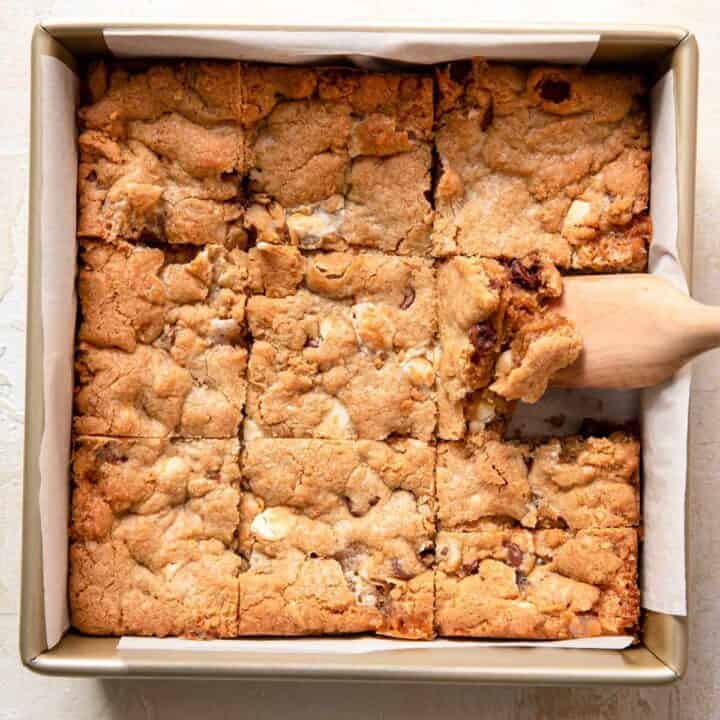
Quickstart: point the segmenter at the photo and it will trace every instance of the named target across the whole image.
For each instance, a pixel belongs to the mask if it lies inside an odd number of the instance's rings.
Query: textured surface
[[[236,437],[245,398],[245,374],[247,363],[243,324],[248,276],[246,253],[216,245],[199,248],[172,246],[161,249],[121,242],[113,246],[100,242],[82,242],[78,290],[81,318],[76,363],[77,380],[74,427],[78,434],[150,437],[173,435],[192,437]]]
[[[249,718],[316,718],[332,708],[341,718],[491,718],[495,720],[537,720],[541,718],[641,719],[712,718],[720,700],[717,621],[720,613],[716,597],[720,557],[712,551],[720,539],[714,513],[708,512],[719,500],[720,430],[716,421],[720,410],[720,366],[714,353],[696,362],[691,419],[690,574],[691,639],[693,647],[687,679],[672,688],[622,689],[489,688],[418,686],[220,682],[211,680],[161,681],[106,681],[41,678],[21,668],[17,657],[17,616],[19,585],[20,479],[22,436],[24,329],[24,279],[27,208],[26,204],[29,42],[32,25],[49,12],[58,17],[98,16],[98,5],[84,0],[39,0],[23,3],[6,1],[0,8],[3,21],[0,48],[7,61],[0,94],[6,106],[14,109],[0,131],[0,187],[5,201],[0,208],[4,252],[0,256],[2,370],[0,376],[0,458],[0,579],[0,666],[7,681],[0,714],[3,720],[22,718],[94,719],[129,718],[133,720],[205,717],[216,719],[236,717],[239,705]],[[711,90],[720,56],[720,12],[707,2],[611,0],[601,8],[565,0],[543,8],[544,22],[616,22],[688,24],[698,36],[702,52],[698,172],[698,218],[711,218],[719,212],[720,101]],[[268,0],[255,8],[243,7],[239,16],[236,2],[203,7],[208,20],[231,17],[252,22],[273,22],[281,16],[286,23],[315,22],[324,24],[351,19],[361,23],[400,21],[409,17],[435,24],[452,20],[466,27],[475,22],[524,22],[536,7],[531,3],[492,6],[460,1],[450,7],[429,2],[414,3],[411,12],[405,2],[390,0],[354,6],[325,2],[309,3],[300,8],[279,0]],[[719,303],[720,241],[711,223],[698,223],[695,258],[695,295],[703,301]],[[106,12],[112,15],[192,18],[198,14],[195,5],[180,9],[177,3],[132,1]]]
[[[357,438],[381,440],[393,434],[430,440],[436,425],[434,389],[436,358],[436,305],[434,271],[430,260],[366,254],[320,253],[308,258],[297,280],[304,283],[284,297],[252,296],[247,307],[248,324],[254,341],[249,360],[246,436]],[[271,248],[254,249],[261,259]],[[275,289],[273,282],[265,280],[262,285]],[[299,252],[288,247],[285,254]],[[253,277],[266,274],[253,272]]]
[[[637,526],[639,517],[639,443],[631,436],[618,432],[607,438],[581,438],[576,436],[552,440],[534,447],[520,442],[503,441],[495,433],[486,432],[470,436],[465,442],[439,443],[437,477],[438,517],[441,528],[449,530],[472,530],[487,520],[513,520],[528,528],[541,527],[567,528],[571,530]]]
[[[476,532],[440,532],[437,540],[438,568],[437,579],[436,618],[439,635],[524,638],[565,638],[634,633],[637,624],[639,609],[639,598],[635,582],[637,570],[637,531],[632,529],[583,530],[573,533],[556,529],[531,531],[489,525]]]
[[[430,168],[432,153],[429,143],[433,121],[433,89],[431,75],[365,74],[342,70],[257,69],[251,66],[243,72],[249,95],[257,90],[256,114],[248,125],[251,203],[246,224],[265,242],[290,242],[306,249],[364,247],[403,254],[428,255],[430,250],[431,209],[425,194],[430,191]]]
[[[582,347],[581,338],[571,323],[548,308],[548,303],[562,294],[562,279],[556,267],[544,256],[534,252],[522,258],[506,262],[482,258],[454,257],[441,264],[438,270],[439,323],[441,354],[438,389],[439,422],[438,437],[445,439],[461,439],[467,431],[477,432],[502,420],[504,401],[522,400],[533,404],[541,398],[553,373],[571,364],[578,356]]]
[[[418,441],[372,442],[336,442],[313,440],[253,440],[243,450],[240,551],[250,565],[240,578],[239,634],[298,634],[376,632],[397,637],[426,638],[433,636],[433,572],[427,568],[434,562],[434,448]]]
[[[442,166],[436,190],[436,215],[433,234],[433,251],[438,255],[522,256],[533,250],[542,250],[560,266],[585,270],[643,270],[646,264],[651,224],[647,216],[649,189],[649,136],[646,81],[640,75],[541,67],[523,68],[479,61],[456,63],[438,72],[437,149]]]
[[[236,634],[238,585],[237,576],[243,562],[236,553],[239,491],[238,440],[121,440],[105,438],[80,438],[76,442],[73,464],[74,488],[72,506],[69,589],[73,624],[87,634],[180,635],[203,638],[230,637]]]

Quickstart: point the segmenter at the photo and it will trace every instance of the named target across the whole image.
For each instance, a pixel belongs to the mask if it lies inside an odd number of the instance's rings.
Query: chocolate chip
[[[508,556],[508,560],[510,564],[514,567],[518,567],[522,564],[523,558],[523,553],[521,549],[515,544],[511,542],[507,546]]]
[[[317,348],[321,345],[319,339],[315,338],[308,338],[306,341],[305,345],[306,347]]]
[[[429,565],[433,562],[435,553],[434,552],[434,544],[431,542],[426,542],[418,549],[417,553],[420,559],[424,564]]]
[[[481,122],[481,131],[486,132],[492,123],[494,118],[494,105],[491,99],[483,115]]]
[[[569,82],[558,79],[546,78],[536,85],[536,89],[544,100],[554,103],[560,103],[569,99],[571,92],[571,87]]]
[[[527,576],[523,573],[516,571],[516,583],[520,589],[524,589],[529,583]]]
[[[540,285],[540,279],[539,274],[540,268],[540,264],[536,262],[527,267],[515,258],[511,263],[511,277],[513,283],[527,290],[537,290]]]
[[[473,362],[478,362],[483,354],[490,352],[495,348],[497,337],[495,330],[489,322],[476,323],[471,327],[468,333],[469,339],[476,351],[472,357]]]
[[[451,63],[449,66],[449,75],[451,80],[456,83],[462,84],[472,72],[472,60],[460,60]]]
[[[416,576],[411,572],[404,568],[401,562],[398,558],[392,558],[391,563],[392,571],[395,577],[404,580],[409,580]]]
[[[473,574],[477,572],[479,565],[479,560],[474,560],[473,562],[467,563],[462,563],[461,570],[467,575]]]
[[[415,299],[415,292],[412,287],[408,286],[405,290],[402,300],[399,306],[402,310],[408,309],[413,303]]]
[[[348,510],[353,516],[358,517],[363,515],[365,511],[362,507],[358,507],[358,505],[354,502],[352,498],[348,496],[344,496],[344,500],[347,506]]]
[[[91,182],[95,182],[97,179],[97,174],[95,170],[93,169],[87,174],[86,179],[87,181]]]
[[[341,565],[346,570],[354,570],[358,563],[359,558],[366,553],[366,548],[359,543],[351,543],[350,545],[337,552],[334,557]]]

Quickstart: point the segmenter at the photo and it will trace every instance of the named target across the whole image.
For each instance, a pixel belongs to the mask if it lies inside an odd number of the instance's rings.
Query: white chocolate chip
[[[478,401],[469,405],[467,411],[467,417],[469,421],[469,428],[470,432],[475,433],[481,432],[485,427],[489,423],[495,418],[495,409],[492,404],[482,401]]]
[[[564,223],[563,230],[570,227],[585,225],[591,210],[591,205],[589,202],[581,200],[574,200],[570,206],[565,218]]]
[[[451,572],[457,570],[460,566],[462,558],[460,544],[453,540],[446,538],[442,544],[437,546],[437,556],[439,559],[439,563],[443,570]]]
[[[273,541],[279,540],[285,537],[289,532],[294,521],[294,515],[285,508],[275,507],[267,509],[255,517],[251,524],[250,530],[256,536],[264,540]]]
[[[333,315],[321,318],[319,325],[319,334],[322,341],[330,340],[334,337],[343,338],[350,330],[347,325],[348,321]]]
[[[265,434],[261,427],[255,422],[249,418],[245,418],[243,425],[243,438],[245,442],[254,440],[265,437]]]
[[[430,387],[434,383],[435,377],[435,372],[433,364],[423,357],[414,357],[402,363],[403,372],[407,374],[412,384],[417,387]]]
[[[513,365],[511,350],[507,350],[501,353],[496,362],[495,373],[497,377],[503,377],[507,375],[511,372]]]
[[[384,312],[382,307],[369,302],[355,304],[352,309],[353,323],[360,348],[371,352],[375,352],[391,350],[393,345],[394,328],[391,316],[388,312]]]
[[[169,457],[161,461],[157,470],[158,478],[162,481],[171,482],[186,479],[189,475],[189,468],[187,463],[181,457]]]
[[[233,319],[213,319],[211,322],[211,328],[210,339],[215,343],[229,343],[236,342],[240,336],[240,327],[237,321]]]
[[[292,239],[297,241],[304,245],[311,245],[328,235],[337,233],[343,222],[343,210],[331,214],[320,208],[316,208],[309,214],[296,212],[287,217],[286,223]]]
[[[321,437],[330,437],[334,438],[343,437],[353,437],[352,426],[352,422],[347,410],[343,403],[336,398],[333,398],[331,407],[324,417],[322,421],[317,427],[317,435]]]

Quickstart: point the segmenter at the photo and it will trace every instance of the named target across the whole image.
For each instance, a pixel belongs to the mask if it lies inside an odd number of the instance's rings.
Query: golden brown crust
[[[88,75],[90,103],[79,110],[80,127],[79,207],[78,230],[80,237],[95,237],[107,240],[137,240],[149,236],[172,243],[244,245],[245,236],[239,199],[240,179],[246,168],[246,140],[240,121],[242,117],[242,96],[239,64],[224,63],[188,63],[176,65],[157,65],[134,75],[117,66],[110,73],[104,64],[93,64]]]
[[[244,252],[219,246],[154,248],[122,242],[113,245],[98,241],[81,242],[81,266],[78,279],[81,318],[76,359],[77,381],[75,430],[82,434],[158,437],[169,435],[204,437],[236,437],[245,398],[247,356],[244,319],[246,292],[249,284],[248,261]]]
[[[435,194],[434,254],[441,257],[457,254],[512,258],[540,250],[561,267],[595,271],[644,271],[651,228],[648,213],[649,179],[649,139],[645,84],[639,75],[555,67],[524,68],[475,60],[471,63],[457,63],[438,70],[436,76],[439,95],[436,141],[442,168]]]
[[[250,566],[240,577],[239,634],[257,635],[376,632],[406,638],[430,638],[433,634],[433,572],[429,568],[433,558],[434,518],[434,448],[412,439],[385,443],[367,441],[349,442],[262,439],[248,442],[243,453],[243,498],[241,504],[240,550]]]
[[[249,299],[247,315],[254,342],[249,363],[246,436],[351,438],[383,439],[392,434],[408,435],[429,441],[435,428],[436,305],[433,266],[427,259],[331,253],[311,256],[302,261],[302,275],[296,274],[298,289],[285,297],[256,296]],[[290,289],[275,287],[277,296]],[[280,265],[295,265],[283,259]]]
[[[437,541],[438,567],[436,581],[436,625],[439,635],[454,636],[531,639],[562,639],[603,635],[634,634],[637,630],[639,603],[637,584],[637,530],[627,528],[582,530],[574,533],[556,529],[532,531],[489,525],[483,531],[467,533],[439,532]]]
[[[233,637],[237,631],[238,575],[242,562],[235,550],[238,521],[239,446],[237,440],[123,440],[107,438],[78,438],[73,459],[74,483],[70,556],[70,603],[73,625],[82,632],[100,635],[180,635],[194,637]]]
[[[368,248],[407,255],[429,255],[432,209],[424,194],[430,191],[431,139],[433,118],[432,79],[428,75],[372,74],[349,70],[307,70],[309,82],[302,100],[278,98],[272,103],[264,102],[256,124],[249,130],[251,163],[250,180],[252,195],[245,225],[263,242],[295,244],[307,250]],[[276,69],[278,80],[285,69]]]
[[[444,439],[460,439],[468,429],[473,432],[501,424],[507,411],[496,397],[509,401],[535,402],[541,397],[554,373],[574,362],[582,348],[582,342],[572,323],[547,308],[547,301],[562,294],[562,280],[555,266],[543,256],[532,254],[506,262],[482,258],[455,257],[445,261],[438,271],[439,323],[441,350],[438,399],[439,419],[439,436]]]
[[[578,437],[554,438],[536,445],[502,439],[492,431],[469,436],[465,442],[440,443],[438,447],[437,472],[438,519],[440,527],[449,530],[475,530],[488,520],[509,520],[529,528],[556,527],[573,530],[638,526],[639,520],[639,441],[625,432],[616,432],[607,437]]]
[[[69,589],[73,625],[88,634],[208,637],[372,633],[419,640],[442,635],[552,639],[635,632],[637,620],[638,441],[626,434],[525,443],[501,440],[516,400],[537,401],[555,372],[575,360],[582,345],[574,326],[548,308],[562,292],[560,268],[596,272],[644,269],[652,226],[647,214],[649,148],[643,83],[633,75],[560,68],[525,69],[476,61],[437,71],[437,98],[428,75],[196,61],[155,65],[134,73],[100,62],[90,65],[79,121],[79,321]],[[433,142],[442,163],[429,205]],[[240,466],[238,432],[246,438]]]

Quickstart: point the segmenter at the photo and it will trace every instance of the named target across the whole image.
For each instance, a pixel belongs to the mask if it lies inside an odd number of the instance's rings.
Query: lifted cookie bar
[[[439,427],[438,436],[444,439],[461,439],[467,431],[478,432],[486,428],[499,429],[512,411],[512,401],[536,402],[543,394],[554,373],[572,363],[582,350],[582,341],[572,323],[551,310],[548,303],[562,294],[562,279],[556,268],[546,257],[533,253],[525,257],[501,262],[493,259],[456,257],[443,262],[438,269],[439,324],[441,353],[438,387]]]

